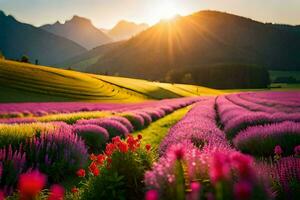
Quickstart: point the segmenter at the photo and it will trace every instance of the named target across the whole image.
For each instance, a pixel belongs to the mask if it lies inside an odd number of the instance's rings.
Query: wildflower
[[[74,186],[71,190],[72,193],[74,194],[79,192],[79,189]]]
[[[62,186],[58,185],[54,185],[52,186],[51,186],[50,190],[50,194],[48,198],[48,200],[63,200],[64,196],[64,188]]]
[[[183,147],[179,147],[175,149],[174,152],[175,155],[178,160],[181,160],[182,159],[184,155],[184,151]]]
[[[278,146],[275,146],[274,151],[275,154],[279,156],[283,153],[283,151],[280,145],[276,145]]]
[[[142,135],[140,134],[138,134],[138,140],[141,140],[142,139]]]
[[[97,168],[95,168],[91,171],[94,176],[98,176],[100,174],[100,170]]]
[[[190,185],[191,191],[188,197],[188,200],[198,200],[200,195],[201,186],[200,183],[196,182],[192,182]]]
[[[114,144],[110,143],[106,145],[105,154],[108,156],[112,155],[112,154],[115,149],[116,148]]]
[[[97,156],[96,156],[93,154],[90,155],[90,160],[92,161],[96,161],[97,160]]]
[[[99,154],[98,156],[97,154],[97,158],[96,162],[98,165],[102,165],[105,159],[105,156],[103,154]]]
[[[84,169],[79,169],[76,173],[78,177],[85,177],[86,174]]]
[[[121,140],[119,136],[117,136],[113,138],[112,139],[113,144],[117,145],[118,144],[122,141]]]
[[[234,185],[234,194],[236,198],[237,199],[239,200],[243,200],[250,199],[252,188],[251,184],[249,182],[243,181],[241,182],[239,182]]]
[[[46,181],[46,176],[38,171],[35,171],[26,173],[20,175],[18,189],[19,187],[20,195],[20,199],[23,200],[31,199],[35,198],[45,185]]]
[[[210,170],[210,177],[213,183],[215,183],[221,180],[228,179],[230,178],[230,165],[228,159],[226,155],[222,153],[215,153],[213,156],[211,165]]]
[[[92,162],[89,167],[90,172],[93,172],[96,168],[97,170],[97,166],[95,162]]]
[[[151,147],[151,145],[150,144],[146,144],[145,148],[146,148],[147,151],[150,151]]]
[[[5,200],[5,197],[3,191],[0,191],[0,200]]]
[[[159,198],[158,192],[155,190],[151,190],[147,191],[145,196],[145,200],[158,200]]]
[[[126,143],[122,142],[118,144],[119,149],[122,153],[126,153],[128,150],[128,145]]]

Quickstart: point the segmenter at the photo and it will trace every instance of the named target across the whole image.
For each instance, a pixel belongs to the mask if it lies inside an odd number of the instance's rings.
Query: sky
[[[100,28],[112,28],[119,20],[126,20],[133,21],[137,23],[147,23],[151,25],[156,23],[162,18],[168,18],[176,13],[184,16],[200,10],[216,10],[223,11],[251,18],[262,22],[283,23],[296,25],[300,23],[300,0],[0,0],[0,10],[2,10],[7,14],[11,14],[20,21],[32,24],[38,26],[49,23],[53,23],[57,21],[63,22],[71,18],[74,14],[91,19],[94,25]]]

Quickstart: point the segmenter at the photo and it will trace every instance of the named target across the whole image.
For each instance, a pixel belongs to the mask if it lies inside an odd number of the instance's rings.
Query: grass
[[[273,80],[274,80],[278,77],[293,77],[298,80],[300,80],[300,71],[269,71],[270,75],[270,79]]]
[[[178,110],[170,114],[165,117],[154,122],[150,124],[150,126],[143,130],[138,132],[136,132],[132,135],[136,136],[140,133],[143,137],[142,141],[142,145],[150,144],[155,151],[158,149],[159,145],[162,140],[166,135],[171,127],[184,117],[187,112],[192,108],[192,105]]]
[[[158,83],[145,80],[119,77],[95,75],[73,71],[29,64],[5,60],[0,60],[0,92],[4,95],[0,95],[0,102],[32,102],[55,101],[83,101],[116,102],[137,102],[152,99],[159,99],[204,95],[215,95],[223,93],[218,90],[197,86],[180,84]]]

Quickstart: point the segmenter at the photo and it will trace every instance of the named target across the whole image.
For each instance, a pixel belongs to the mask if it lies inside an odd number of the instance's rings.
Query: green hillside
[[[113,102],[131,102],[142,101],[151,99],[174,98],[178,97],[202,95],[211,95],[220,94],[221,92],[207,88],[189,85],[182,85],[152,82],[144,80],[133,79],[107,76],[103,76],[53,68],[5,60],[0,60],[0,102],[26,102],[33,101],[37,102],[42,101],[90,101]]]

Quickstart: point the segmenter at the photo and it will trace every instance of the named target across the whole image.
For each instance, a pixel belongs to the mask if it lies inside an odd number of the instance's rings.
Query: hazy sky
[[[264,22],[270,22],[294,24],[300,24],[300,0],[0,0],[0,10],[2,10],[7,14],[11,14],[16,17],[19,21],[30,23],[38,26],[47,23],[52,23],[58,20],[62,22],[70,18],[75,14],[86,17],[91,19],[94,24],[98,27],[109,28],[122,19],[138,22],[145,22],[150,24],[154,24],[161,18],[172,14],[175,12],[184,15],[205,9],[224,11],[240,15]]]

